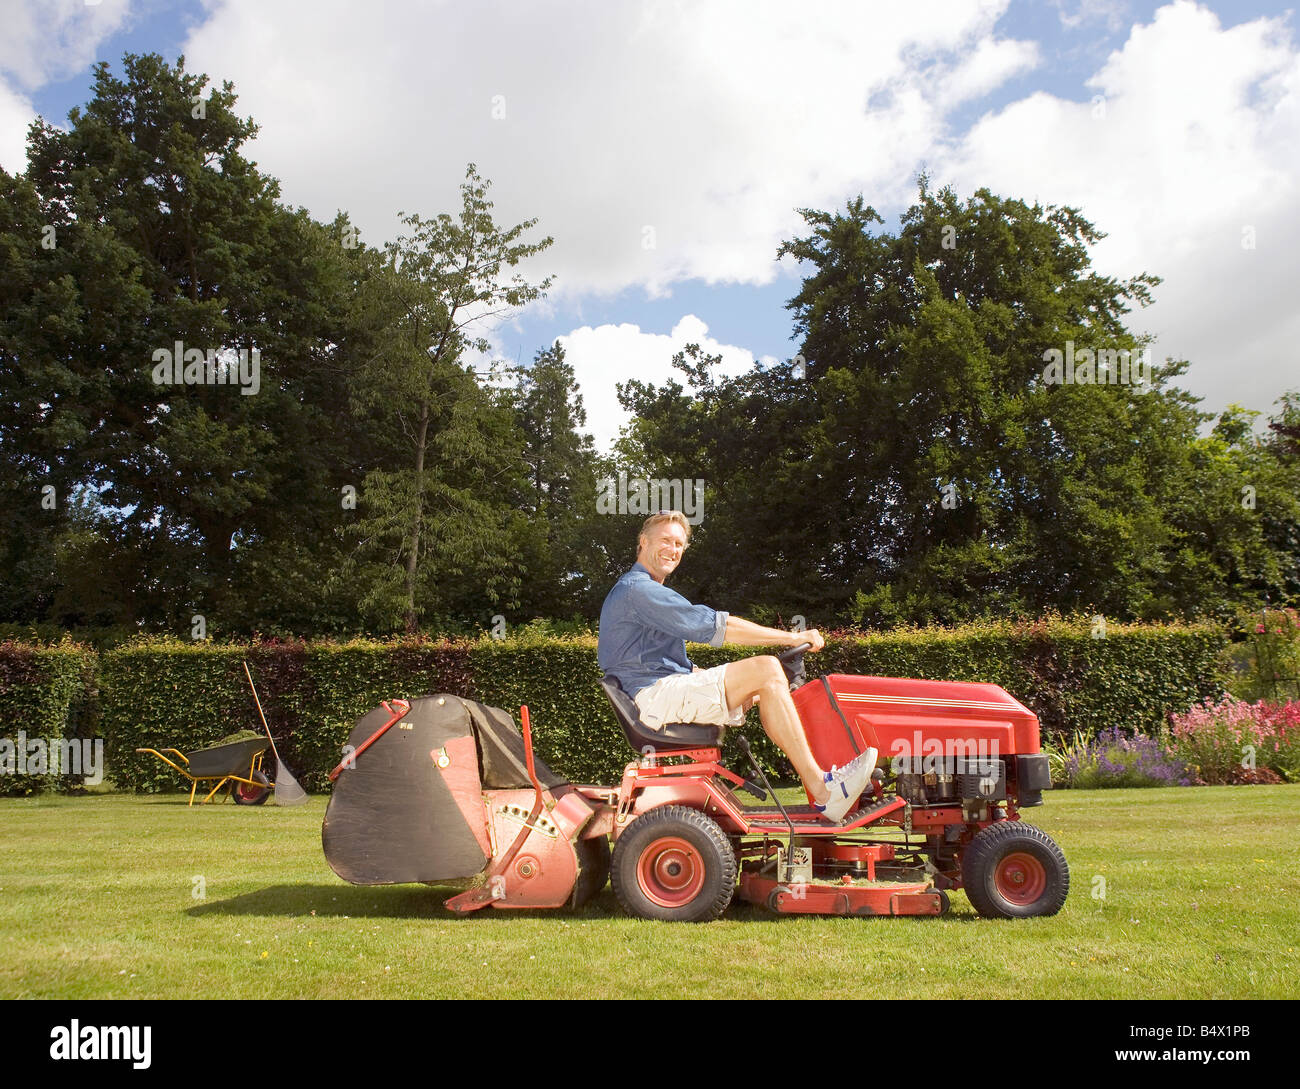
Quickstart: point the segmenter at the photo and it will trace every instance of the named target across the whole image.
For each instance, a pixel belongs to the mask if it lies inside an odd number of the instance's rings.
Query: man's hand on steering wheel
[[[823,649],[826,642],[818,629],[809,629],[791,634],[798,640],[790,645],[794,646],[803,643],[811,644],[805,653],[815,653]]]
[[[811,629],[790,634],[790,643],[788,648],[776,656],[786,676],[792,690],[806,683],[803,660],[805,653],[814,653],[822,649],[826,644],[819,630]]]

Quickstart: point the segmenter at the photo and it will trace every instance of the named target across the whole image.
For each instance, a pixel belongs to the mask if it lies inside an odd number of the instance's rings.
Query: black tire
[[[260,784],[260,788],[251,787],[247,783],[237,782],[232,782],[232,796],[237,805],[255,806],[264,804],[271,792],[268,778],[262,771],[254,770],[249,778]]]
[[[574,844],[578,861],[579,871],[569,903],[570,908],[582,907],[604,888],[608,881],[610,872],[610,851],[608,839],[604,836],[587,839],[580,839]]]
[[[653,809],[634,820],[614,845],[610,878],[618,901],[629,914],[642,918],[670,921],[704,922],[717,918],[726,909],[735,891],[737,863],[731,843],[719,825],[702,811],[679,804]]]
[[[999,918],[1023,918],[1055,915],[1065,903],[1069,886],[1068,864],[1059,846],[1042,829],[1016,821],[1002,821],[981,829],[965,849],[961,858],[962,883],[969,900],[981,916]]]

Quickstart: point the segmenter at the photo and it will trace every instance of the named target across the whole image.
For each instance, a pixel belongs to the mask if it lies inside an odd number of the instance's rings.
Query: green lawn
[[[959,892],[947,918],[855,919],[776,917],[737,901],[719,921],[704,926],[647,922],[624,917],[608,887],[582,912],[484,912],[458,919],[440,907],[449,890],[412,886],[364,888],[345,885],[328,870],[318,840],[325,799],[295,808],[185,807],[185,796],[0,799],[0,997],[731,997],[1193,998],[1294,997],[1300,972],[1300,785],[1283,786],[1056,792],[1031,817],[1062,845],[1071,866],[1071,898],[1057,917],[1022,921],[981,920]]]

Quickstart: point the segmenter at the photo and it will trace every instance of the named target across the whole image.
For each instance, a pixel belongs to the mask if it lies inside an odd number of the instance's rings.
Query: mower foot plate
[[[889,796],[869,803],[848,813],[838,822],[827,821],[818,810],[810,806],[790,806],[786,811],[799,834],[837,834],[841,832],[855,830],[875,822],[905,807],[906,802],[896,796]],[[749,822],[748,833],[782,833],[788,831],[788,826],[780,811],[746,806],[743,812]]]
[[[867,916],[882,915],[942,915],[946,909],[946,897],[930,884],[893,882],[870,884],[859,883],[817,882],[784,884],[771,877],[746,872],[741,875],[739,893],[741,900],[763,904],[776,913]]]

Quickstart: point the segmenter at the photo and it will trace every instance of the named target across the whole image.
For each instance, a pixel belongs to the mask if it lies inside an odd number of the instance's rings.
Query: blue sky
[[[550,298],[490,332],[496,355],[527,360],[558,336],[578,368],[598,438],[607,443],[622,420],[611,393],[616,379],[665,377],[671,351],[701,336],[738,371],[756,359],[797,352],[786,302],[797,289],[796,270],[773,260],[777,243],[798,227],[795,206],[835,208],[860,191],[895,226],[922,166],[964,195],[984,184],[1008,196],[1077,204],[1111,236],[1094,255],[1103,272],[1127,275],[1145,268],[1166,277],[1157,305],[1136,320],[1167,353],[1195,361],[1187,382],[1215,410],[1231,399],[1265,410],[1282,390],[1300,384],[1287,354],[1294,337],[1296,151],[1298,66],[1291,17],[1281,3],[1082,1],[922,4],[901,19],[896,5],[812,5],[796,24],[785,5],[750,4],[745,26],[729,25],[734,8],[709,0],[685,12],[671,5],[544,3],[522,9],[502,2],[358,5],[280,0],[110,0],[88,7],[72,0],[18,3],[10,41],[0,49],[0,164],[11,170],[30,113],[58,122],[89,97],[94,60],[119,64],[123,52],[187,53],[189,67],[235,83],[242,107],[264,127],[251,156],[282,181],[285,199],[325,219],[346,208],[372,244],[394,234],[399,208],[429,214],[455,208],[455,188],[471,158],[491,180],[501,220],[537,216],[557,243],[535,271],[558,276]],[[1104,89],[1112,120],[1090,127],[1086,111]],[[638,253],[635,241],[650,222],[661,240],[653,254]],[[1237,239],[1246,224],[1260,231],[1260,247],[1244,256]],[[499,91],[510,117],[488,122],[487,103]]]

